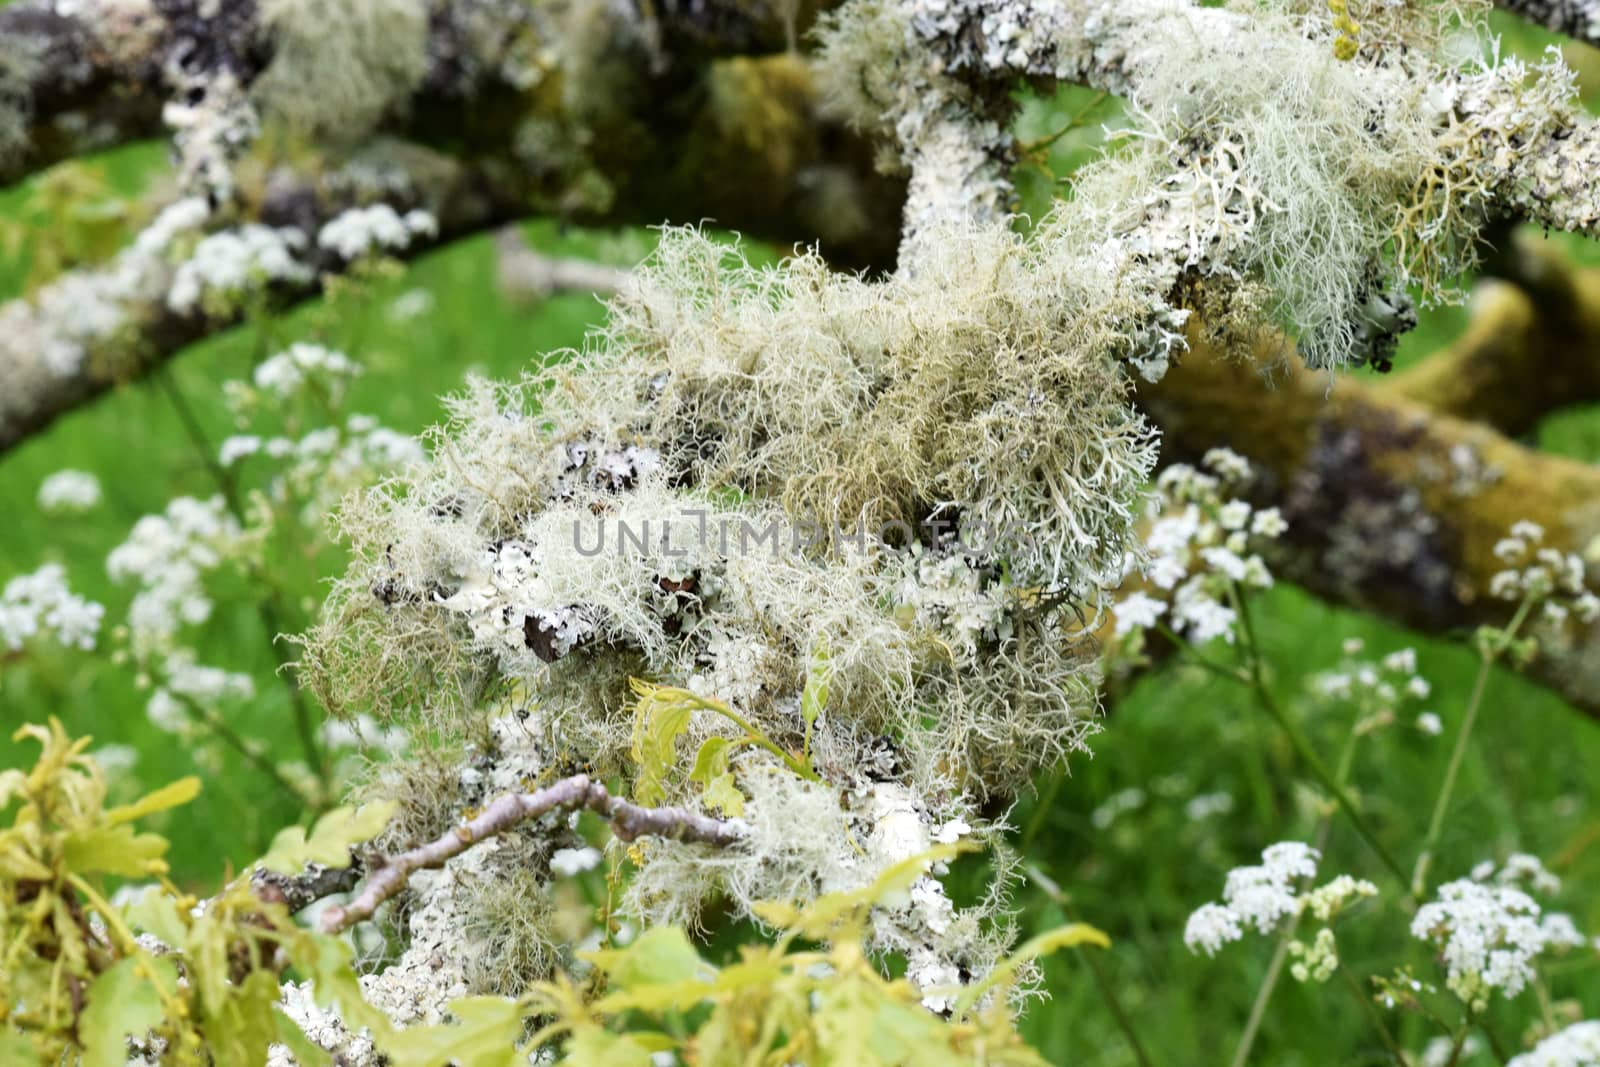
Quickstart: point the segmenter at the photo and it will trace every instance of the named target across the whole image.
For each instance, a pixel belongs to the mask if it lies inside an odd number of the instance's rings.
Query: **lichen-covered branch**
[[[1600,44],[1600,3],[1595,0],[1496,0],[1496,6],[1553,31],[1590,44]]]
[[[1463,333],[1450,344],[1392,378],[1385,386],[1395,395],[1454,418],[1486,423],[1513,438],[1533,430],[1542,418],[1564,408],[1600,399],[1600,269],[1573,266],[1558,248],[1532,234],[1519,234],[1485,264],[1500,277],[1481,281],[1471,298],[1471,318]]]
[[[1504,624],[1513,606],[1489,595],[1490,582],[1506,566],[1493,548],[1518,519],[1541,525],[1551,548],[1583,554],[1600,535],[1600,468],[1526,448],[1481,424],[1444,415],[1377,385],[1307,370],[1294,360],[1267,376],[1252,362],[1217,351],[1196,332],[1193,349],[1160,384],[1140,388],[1141,403],[1162,428],[1165,458],[1196,461],[1210,447],[1228,446],[1248,457],[1262,475],[1253,489],[1260,503],[1279,507],[1290,525],[1276,572],[1329,600],[1373,612],[1424,632],[1461,633],[1479,624]],[[1544,650],[1527,672],[1591,716],[1600,716],[1600,627],[1571,620],[1545,637]]]
[[[481,135],[575,58],[589,63],[604,39],[622,45],[618,55],[648,47],[647,68],[659,76],[668,66],[691,69],[714,57],[771,55],[792,46],[811,25],[818,4],[716,2],[649,6],[591,4],[581,0],[533,7],[513,0],[368,0],[330,5],[293,0],[205,3],[188,0],[130,3],[125,0],[21,0],[0,10],[0,184],[12,182],[51,164],[81,153],[175,131],[188,176],[201,181],[222,176],[216,165],[244,150],[259,121],[274,122],[317,138],[348,141],[380,129],[414,139],[431,130],[453,140]],[[588,48],[550,47],[553,36],[585,36]]]
[[[532,819],[557,811],[592,810],[609,821],[618,837],[627,842],[646,835],[723,847],[735,846],[744,834],[739,824],[676,807],[646,808],[610,794],[604,785],[579,774],[530,793],[509,794],[492,802],[476,816],[431,842],[387,858],[370,870],[361,891],[345,905],[328,907],[319,920],[324,933],[337,933],[371,917],[384,902],[402,891],[413,872],[440,867],[472,846]]]
[[[251,876],[251,891],[261,900],[270,904],[283,904],[288,912],[295,913],[326,897],[351,891],[360,880],[363,869],[358,857],[352,855],[350,863],[343,867],[328,867],[318,864],[310,864],[306,870],[297,875],[288,875],[262,868],[255,869]]]
[[[135,379],[188,345],[236,323],[252,301],[290,302],[316,292],[327,275],[343,272],[355,258],[318,242],[327,225],[353,209],[386,204],[399,214],[421,209],[437,219],[437,232],[370,249],[385,254],[406,255],[541,211],[583,222],[655,224],[666,218],[714,222],[783,244],[821,239],[835,262],[854,267],[893,259],[895,207],[903,197],[903,182],[876,172],[870,145],[820,114],[818,98],[799,59],[728,60],[657,85],[642,67],[612,74],[625,89],[616,113],[596,116],[553,95],[524,114],[521,139],[500,145],[499,155],[448,152],[382,140],[347,158],[302,170],[238,163],[235,202],[225,214],[213,215],[199,199],[181,202],[108,265],[70,272],[31,296],[0,306],[0,451],[117,384]],[[209,280],[206,293],[194,293],[192,283]]]

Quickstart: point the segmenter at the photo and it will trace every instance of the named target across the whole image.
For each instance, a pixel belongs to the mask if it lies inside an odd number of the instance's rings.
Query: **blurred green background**
[[[1103,968],[1157,1064],[1226,1063],[1270,955],[1270,941],[1253,937],[1210,960],[1188,954],[1181,941],[1191,909],[1220,895],[1224,873],[1280,838],[1308,839],[1315,818],[1293,786],[1300,776],[1291,753],[1241,689],[1176,664],[1146,677],[1115,707],[1089,757],[1039,781],[1040,799],[1022,799],[1010,815],[1030,862],[1060,886],[1072,916],[1098,925],[1114,940]],[[170,373],[216,443],[235,430],[218,400],[223,381],[247,377],[253,364],[289,340],[316,340],[349,353],[366,368],[345,405],[403,431],[419,431],[441,418],[438,396],[458,389],[468,371],[513,377],[603,321],[604,307],[590,295],[566,295],[529,307],[510,306],[496,290],[492,241],[484,236],[429,255],[333,308],[305,306],[262,329],[245,327],[197,346],[172,363]],[[0,458],[0,581],[53,560],[65,564],[74,589],[108,606],[108,629],[124,612],[133,591],[110,583],[104,559],[141,515],[160,511],[173,495],[211,495],[213,486],[161,391],[144,382],[120,389]],[[1524,850],[1540,856],[1569,883],[1561,903],[1586,933],[1600,933],[1600,816],[1593,789],[1600,760],[1600,728],[1552,696],[1506,672],[1494,674],[1435,870],[1441,878],[1461,876],[1478,861]],[[71,731],[137,750],[132,778],[148,787],[194,772],[206,779],[203,801],[166,817],[176,876],[199,889],[258,854],[277,828],[302,817],[264,777],[228,753],[221,775],[197,767],[190,751],[150,724],[129,670],[108,661],[102,653],[38,650],[0,661],[0,718],[7,728],[57,714]],[[1477,662],[1460,644],[1425,640],[1280,587],[1264,600],[1259,625],[1273,664],[1272,684],[1331,758],[1348,717],[1305,698],[1307,679],[1338,664],[1344,638],[1361,637],[1372,656],[1414,646],[1446,733],[1434,739],[1399,726],[1364,748],[1355,787],[1393,850],[1409,861],[1422,834]],[[1357,1004],[1341,992],[1284,981],[1268,1014],[1253,1062],[1294,1066],[1384,1062]],[[1081,957],[1068,954],[1047,961],[1049,1000],[1034,1004],[1023,1030],[1057,1064],[1119,1065],[1136,1063]],[[236,725],[287,760],[298,755],[288,703],[254,604],[225,596],[197,643],[201,660],[254,674],[259,694]],[[1027,105],[1018,133],[1026,140],[1047,136],[1076,115],[1082,124],[1050,146],[1050,170],[1064,174],[1099,142],[1101,122],[1115,122],[1116,104],[1076,91]],[[21,293],[52,227],[44,178],[0,194],[0,213],[24,239],[0,254],[0,297]],[[1360,972],[1384,971],[1402,957],[1431,975],[1427,952],[1407,938],[1403,910],[1390,907],[1353,917],[1339,928],[1346,961]],[[541,250],[633,263],[650,248],[650,232],[569,232],[543,221],[527,228]],[[33,504],[41,480],[64,467],[99,476],[107,496],[99,511],[73,521],[47,518]],[[1537,434],[1539,447],[1600,463],[1600,411],[1589,408],[1553,417]],[[106,197],[135,195],[166,169],[160,146],[139,146],[99,159]],[[309,623],[338,557],[282,561],[281,585],[297,593],[290,630]],[[1600,1014],[1600,969],[1592,952],[1557,967],[1553,992]],[[1431,311],[1403,348],[1402,361],[1420,359],[1459,331],[1465,311]],[[1336,823],[1323,871],[1383,877],[1346,826]],[[1015,895],[1027,931],[1063,920],[1061,902],[1026,881]],[[1514,1043],[1531,1012],[1527,994],[1509,1010],[1497,1004],[1495,1022]],[[1232,810],[1196,818],[1186,809],[1193,796],[1220,793],[1231,798]],[[1048,176],[1021,174],[1026,203],[1037,211],[1052,193]],[[1548,41],[1531,31],[1501,23],[1516,50],[1535,55]],[[411,319],[396,314],[395,301],[421,290],[428,308]],[[1424,1043],[1419,1019],[1396,1020],[1411,1049]],[[0,742],[0,766],[32,758],[8,740]],[[1572,240],[1573,257],[1600,264],[1596,245]],[[1114,796],[1121,814],[1094,816]],[[1592,70],[1592,56],[1571,51],[1575,63]],[[1273,789],[1253,788],[1264,772]]]

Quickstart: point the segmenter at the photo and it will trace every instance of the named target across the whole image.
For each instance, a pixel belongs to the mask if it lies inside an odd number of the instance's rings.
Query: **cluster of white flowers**
[[[407,248],[416,237],[430,239],[438,234],[438,225],[434,215],[422,210],[412,210],[402,216],[391,206],[381,203],[348,209],[322,226],[316,239],[319,247],[332,251],[347,260],[353,260],[374,250],[395,250]]]
[[[1545,1038],[1530,1051],[1511,1058],[1507,1067],[1600,1067],[1600,1021],[1589,1020],[1573,1024]]]
[[[1528,601],[1541,607],[1544,622],[1560,626],[1572,615],[1585,625],[1600,619],[1600,598],[1586,589],[1584,560],[1577,554],[1542,546],[1546,532],[1539,525],[1523,519],[1512,526],[1508,537],[1501,539],[1494,547],[1494,555],[1509,566],[1491,577],[1489,591],[1492,596],[1509,601]]]
[[[1459,879],[1440,886],[1435,899],[1419,908],[1411,924],[1412,936],[1438,946],[1446,969],[1448,989],[1477,1012],[1486,1008],[1491,993],[1498,988],[1506,998],[1515,997],[1534,976],[1534,959],[1547,947],[1547,936],[1541,924],[1541,907],[1531,896],[1509,884],[1471,879]]]
[[[50,563],[32,573],[11,578],[0,593],[0,646],[15,651],[27,640],[36,636],[53,636],[62,646],[93,650],[104,612],[103,606],[72,593],[68,585],[64,568],[60,564]]]
[[[211,708],[224,701],[246,701],[255,697],[254,681],[249,675],[195,662],[193,653],[185,648],[169,653],[161,666],[162,682],[153,692],[147,704],[146,715],[152,724],[166,732],[187,735],[193,726],[190,707]]]
[[[361,373],[361,368],[345,354],[311,343],[295,343],[285,350],[270,357],[257,366],[253,374],[255,388],[286,398],[314,382],[332,391],[336,397],[347,381]]]
[[[1112,794],[1096,807],[1091,814],[1091,822],[1098,831],[1108,829],[1124,814],[1136,810],[1144,805],[1147,799],[1147,794],[1142,788],[1131,787]]]
[[[34,296],[38,324],[44,327],[37,341],[45,365],[63,377],[77,374],[90,350],[117,337],[128,327],[130,310],[160,297],[166,284],[168,248],[181,233],[198,228],[210,214],[203,200],[184,199],[170,205],[103,269],[70,271],[44,287]]]
[[[1323,925],[1310,944],[1296,941],[1289,947],[1296,961],[1290,971],[1299,981],[1323,981],[1332,974],[1338,963],[1335,938],[1328,925],[1354,902],[1378,894],[1374,884],[1342,874],[1315,888],[1302,893],[1298,883],[1315,877],[1320,853],[1302,842],[1285,841],[1269,846],[1262,854],[1262,864],[1235,868],[1227,874],[1222,903],[1209,902],[1190,914],[1183,939],[1190,950],[1212,956],[1225,945],[1241,938],[1248,927],[1267,935],[1307,913]]]
[[[559,877],[569,878],[594,868],[602,861],[601,853],[595,848],[587,846],[579,849],[567,848],[558,849],[552,854],[549,865],[552,873]]]
[[[1345,658],[1337,670],[1315,676],[1311,681],[1312,691],[1318,696],[1353,708],[1362,718],[1358,727],[1364,732],[1392,723],[1403,712],[1407,712],[1432,694],[1431,684],[1419,674],[1416,653],[1412,648],[1401,649],[1374,660],[1358,659],[1365,647],[1361,639],[1349,639],[1343,646]],[[1442,729],[1442,723],[1437,715],[1429,711],[1418,711],[1412,724],[1425,735],[1436,736]]]
[[[314,276],[311,268],[297,258],[305,249],[305,235],[293,227],[277,229],[257,224],[247,224],[239,228],[211,234],[199,241],[189,258],[178,266],[166,298],[170,309],[183,314],[223,312],[232,308],[243,295],[277,283],[306,284]]]
[[[60,515],[86,512],[98,506],[102,499],[101,485],[94,475],[85,471],[67,469],[50,474],[41,484],[37,498],[38,507],[47,514]]]
[[[135,582],[141,587],[129,608],[128,622],[134,654],[142,662],[154,654],[171,652],[173,638],[182,624],[197,625],[209,618],[213,604],[201,586],[201,575],[219,566],[238,543],[242,532],[219,495],[206,500],[180,496],[170,501],[163,515],[146,515],[136,523],[125,542],[113,549],[107,560],[107,571],[116,582]]]
[[[1232,589],[1267,589],[1274,583],[1269,569],[1254,548],[1283,534],[1288,526],[1276,508],[1256,509],[1229,494],[1247,483],[1252,473],[1247,459],[1223,447],[1206,453],[1201,470],[1186,464],[1171,465],[1157,477],[1156,517],[1145,539],[1151,557],[1145,575],[1152,588],[1173,591],[1170,604],[1142,590],[1132,592],[1115,605],[1114,635],[1121,637],[1152,627],[1168,612],[1173,630],[1201,644],[1219,638],[1232,642],[1237,611],[1227,603]]]
[[[299,503],[301,522],[315,528],[348,492],[373,483],[381,476],[423,461],[426,455],[419,439],[379,425],[371,415],[350,415],[342,429],[336,426],[320,427],[295,440],[281,435],[264,438],[256,434],[236,434],[223,440],[217,456],[222,467],[232,467],[257,454],[284,465],[267,488],[268,498],[279,503],[291,498]]]

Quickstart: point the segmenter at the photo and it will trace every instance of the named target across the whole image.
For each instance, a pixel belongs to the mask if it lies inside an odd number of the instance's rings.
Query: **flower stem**
[[[1356,808],[1345,789],[1328,769],[1273,696],[1265,681],[1262,665],[1263,659],[1245,598],[1234,587],[1234,598],[1248,655],[1248,683],[1254,691],[1262,707],[1282,730],[1297,754],[1318,781],[1332,796],[1338,806],[1376,856],[1403,885],[1408,884],[1404,870]]]
[[[276,638],[283,632],[282,594],[277,586],[260,567],[252,566],[250,572],[262,585],[265,595],[256,602],[258,616],[266,630],[271,653],[278,666],[276,673],[282,679],[289,695],[299,740],[309,767],[322,785],[322,793],[327,795],[330,769],[317,737],[315,717],[302,689],[290,672],[292,662]],[[182,425],[196,455],[211,477],[230,512],[243,527],[248,521],[233,475],[219,461],[215,450],[169,368],[162,367],[155,375]]]
[[[1382,1042],[1398,1067],[1406,1067],[1407,1059],[1377,1008],[1363,989],[1355,976],[1341,964],[1337,969],[1344,979],[1347,987],[1355,998],[1361,1005],[1377,1031]]]
[[[1485,695],[1488,678],[1500,652],[1509,644],[1525,619],[1532,601],[1524,599],[1503,634],[1497,639],[1485,643],[1480,652],[1480,662],[1461,727],[1456,738],[1440,790],[1436,798],[1422,847],[1412,874],[1410,885],[1412,895],[1420,899],[1425,891],[1428,871],[1443,825],[1474,726]]]
[[[1114,986],[1093,949],[1086,950],[1080,947],[1075,951],[1088,967],[1095,983],[1114,1021],[1126,1039],[1137,1063],[1142,1067],[1153,1067],[1153,1061],[1140,1040],[1131,1018],[1121,1003]],[[1074,922],[1066,897],[1057,883],[1034,864],[1029,863],[1026,868],[1029,874],[1051,900],[1061,908],[1064,921]]]

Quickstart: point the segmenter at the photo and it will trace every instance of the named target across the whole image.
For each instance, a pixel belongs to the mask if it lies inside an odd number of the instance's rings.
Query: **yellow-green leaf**
[[[573,1067],[651,1067],[651,1051],[632,1036],[614,1034],[597,1027],[586,1027],[577,1031],[569,1041],[563,1061]]]
[[[398,805],[393,801],[370,802],[357,809],[342,807],[331,810],[319,819],[309,835],[300,827],[287,827],[276,835],[267,854],[257,862],[259,867],[282,873],[297,873],[309,863],[316,863],[335,868],[347,867],[350,862],[349,850],[353,845],[370,840],[382,832]]]
[[[106,820],[113,825],[131,821],[158,812],[188,803],[199,794],[201,787],[200,779],[192,776],[181,779],[148,794],[133,803],[109,809],[106,813]]]
[[[76,831],[68,835],[63,844],[63,857],[68,867],[77,874],[107,873],[133,877],[139,877],[151,873],[150,863],[164,855],[168,847],[167,839],[153,833],[135,833],[130,826],[122,825],[97,827]]]
[[[695,980],[711,968],[702,961],[682,928],[662,926],[648,929],[626,948],[599,950],[581,954],[608,975],[613,985],[622,989],[633,989],[643,986],[670,984]]]
[[[966,988],[955,1005],[956,1015],[962,1014],[971,1008],[986,991],[1003,982],[1009,981],[1019,967],[1029,961],[1065,948],[1089,945],[1103,949],[1110,948],[1110,939],[1101,931],[1084,923],[1072,923],[1040,934],[1030,939],[992,969],[982,980]]]
[[[124,918],[135,928],[153,936],[169,947],[179,947],[184,944],[188,926],[179,910],[176,900],[157,886],[149,886],[123,909]]]
[[[518,1001],[493,996],[475,996],[454,1000],[446,1007],[455,1023],[408,1027],[383,1048],[392,1067],[525,1067],[528,1057],[515,1046],[523,1031],[523,1009]]]
[[[96,977],[86,993],[86,1004],[79,1018],[79,1034],[83,1050],[82,1067],[122,1067],[128,1060],[126,1041],[127,1036],[141,1036],[162,1022],[163,1016],[157,980],[166,988],[176,987],[176,972],[171,962],[143,956],[124,958]]]

